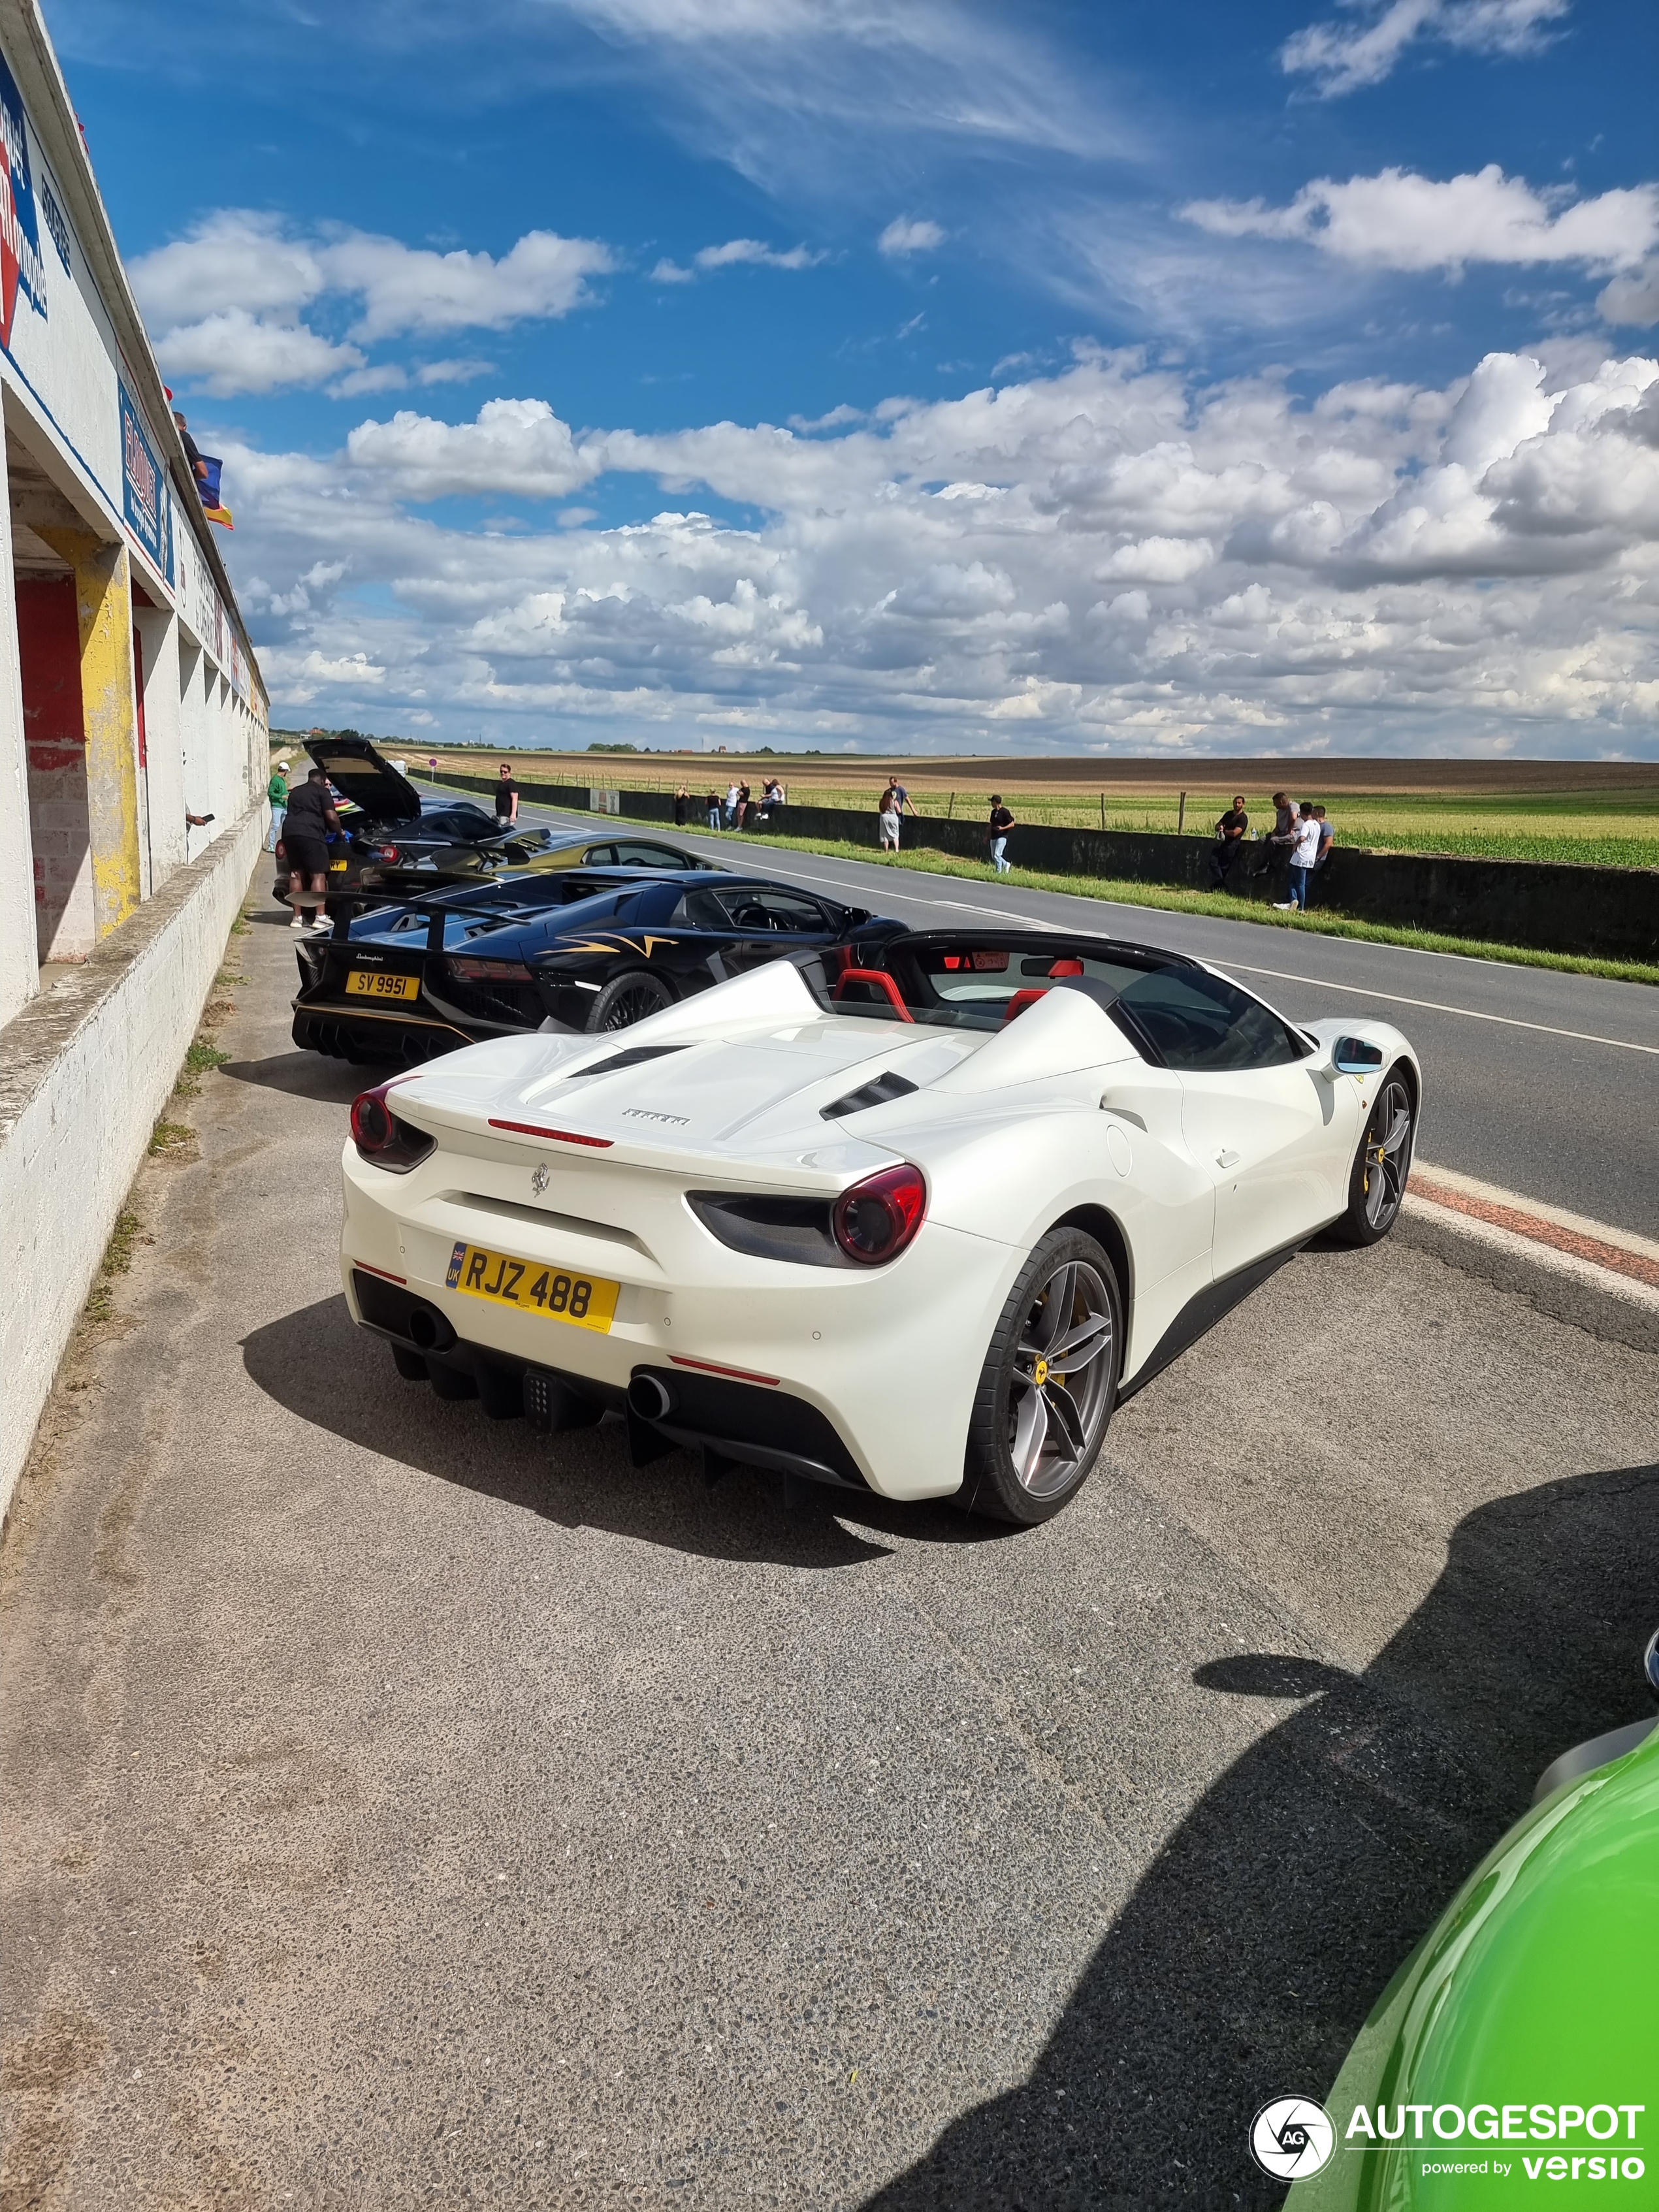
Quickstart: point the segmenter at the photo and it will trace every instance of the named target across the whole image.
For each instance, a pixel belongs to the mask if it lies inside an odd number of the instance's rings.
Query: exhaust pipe
[[[417,1304],[410,1313],[406,1326],[409,1339],[423,1352],[447,1351],[456,1341],[455,1332],[447,1321],[438,1310],[424,1304]]]
[[[640,1370],[630,1378],[626,1395],[629,1409],[643,1421],[656,1422],[668,1418],[677,1407],[676,1395],[665,1379],[653,1373]]]

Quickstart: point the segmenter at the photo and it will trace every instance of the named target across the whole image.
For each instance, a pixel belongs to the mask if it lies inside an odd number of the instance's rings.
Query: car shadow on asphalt
[[[342,1297],[297,1310],[249,1334],[242,1346],[246,1372],[261,1389],[294,1413],[341,1437],[436,1479],[494,1498],[567,1527],[592,1526],[703,1557],[821,1569],[849,1567],[891,1555],[883,1533],[923,1543],[962,1544],[1013,1535],[937,1504],[905,1505],[825,1488],[785,1505],[781,1481],[757,1471],[737,1468],[710,1487],[696,1458],[678,1451],[641,1469],[630,1464],[623,1425],[611,1419],[595,1429],[544,1437],[520,1420],[491,1421],[475,1401],[441,1401],[426,1384],[401,1379],[384,1344],[354,1326]]]
[[[253,1060],[231,1060],[223,1065],[217,1073],[232,1079],[295,1097],[314,1099],[323,1103],[349,1104],[364,1089],[386,1079],[396,1071],[389,1067],[364,1068],[296,1049]]]
[[[1639,1653],[1659,1614],[1659,1466],[1589,1474],[1494,1501],[1468,1515],[1453,1532],[1444,1570],[1422,1604],[1362,1674],[1273,1652],[1230,1656],[1199,1667],[1194,1680],[1218,1695],[1300,1701],[1206,1793],[1171,1837],[1100,1944],[1040,2059],[1020,2086],[963,2114],[918,2163],[867,2200],[864,2212],[1100,2212],[1100,2208],[1274,2206],[1284,2191],[1255,2171],[1245,2150],[1251,2117],[1277,2094],[1325,2095],[1359,2026],[1395,1972],[1489,1846],[1525,1808],[1538,1772],[1566,1747],[1651,1711],[1640,1685]]]

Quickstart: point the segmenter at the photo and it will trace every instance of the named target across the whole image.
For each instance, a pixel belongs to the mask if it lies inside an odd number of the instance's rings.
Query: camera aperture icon
[[[1252,2156],[1262,2171],[1277,2180],[1299,2179],[1316,2174],[1328,2163],[1334,2146],[1335,2132],[1333,2122],[1322,2106],[1309,2097],[1286,2096],[1273,2100],[1256,2114],[1250,2130],[1249,2143]]]

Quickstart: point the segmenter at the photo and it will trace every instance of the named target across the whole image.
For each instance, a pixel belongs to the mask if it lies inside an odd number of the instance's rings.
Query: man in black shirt
[[[1216,824],[1216,843],[1211,856],[1210,866],[1212,886],[1218,890],[1226,889],[1228,876],[1242,850],[1249,822],[1243,795],[1235,795],[1231,807],[1220,817]]]
[[[1006,836],[1015,820],[1014,813],[1003,804],[1000,793],[993,793],[988,830],[988,839],[994,871],[999,874],[1010,872],[1010,865],[1006,857]]]
[[[516,823],[520,799],[520,788],[514,778],[511,763],[502,763],[500,766],[498,784],[495,797],[495,811],[499,824],[509,826]]]
[[[324,770],[313,767],[305,782],[290,793],[282,837],[290,871],[289,896],[296,909],[291,927],[297,931],[310,927],[319,933],[331,931],[332,922],[319,919],[318,908],[327,894],[328,838],[343,833]]]

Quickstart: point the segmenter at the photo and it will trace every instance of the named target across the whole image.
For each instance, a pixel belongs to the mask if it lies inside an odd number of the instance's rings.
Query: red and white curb
[[[1659,1243],[1595,1220],[1591,1220],[1420,1160],[1413,1164],[1403,1212],[1412,1229],[1427,1233],[1413,1240],[1474,1248],[1462,1262],[1512,1287],[1548,1291],[1553,1279],[1561,1295],[1538,1302],[1577,1322],[1595,1313],[1615,1316],[1613,1333],[1644,1348],[1659,1348]],[[1635,1329],[1618,1325],[1616,1316],[1622,1307]],[[1523,1285],[1515,1279],[1518,1273],[1531,1279]]]

